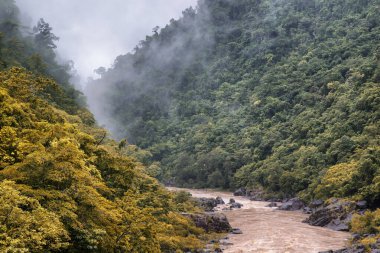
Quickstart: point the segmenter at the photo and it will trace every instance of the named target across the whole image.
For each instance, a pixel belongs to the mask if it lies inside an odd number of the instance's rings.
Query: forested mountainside
[[[239,1],[221,0],[201,0],[196,9],[188,8],[179,20],[172,20],[164,29],[157,28],[130,53],[117,57],[112,68],[97,70],[101,77],[89,84],[88,96],[96,115],[112,129],[115,135],[151,152],[151,161],[155,161],[156,174],[161,180],[183,186],[236,188],[241,186],[258,189],[283,198],[298,194],[305,199],[337,197],[350,197],[367,200],[373,207],[380,204],[380,149],[379,145],[380,89],[380,0],[289,0],[243,0]]]
[[[133,157],[141,157],[145,153],[134,146],[120,144],[107,138],[105,130],[96,126],[92,114],[78,102],[82,96],[69,83],[69,74],[65,68],[57,63],[51,42],[55,37],[47,23],[40,21],[36,35],[24,35],[21,29],[28,29],[21,26],[17,16],[18,10],[13,0],[0,0],[1,69],[0,74],[0,252],[173,252],[194,251],[203,247],[204,236],[205,232],[179,213],[198,210],[189,199],[170,193],[158,184],[157,180],[147,175],[144,166]],[[40,39],[47,43],[36,47]]]
[[[20,12],[18,8],[15,4],[14,0],[0,0],[0,70],[6,69],[15,66],[21,66],[36,73],[50,77],[57,81],[67,96],[72,99],[65,102],[65,109],[74,112],[80,107],[84,107],[84,102],[83,95],[73,87],[70,83],[72,68],[72,62],[59,63],[55,52],[56,44],[59,39],[52,31],[52,27],[41,18],[33,28],[31,28],[20,22]],[[63,101],[59,104],[63,107]]]

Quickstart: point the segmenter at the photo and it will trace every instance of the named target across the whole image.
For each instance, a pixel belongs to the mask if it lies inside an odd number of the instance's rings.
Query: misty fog
[[[183,17],[177,20],[172,19],[169,24],[154,32],[151,36],[147,36],[131,53],[124,54],[117,57],[112,67],[107,69],[99,69],[102,78],[89,82],[85,90],[89,107],[99,123],[109,129],[116,139],[127,137],[129,141],[136,142],[140,131],[145,132],[143,120],[148,118],[165,117],[170,114],[174,116],[177,107],[173,104],[173,90],[186,89],[187,78],[192,69],[200,69],[207,64],[207,52],[214,43],[214,36],[206,30],[209,20],[208,9],[202,4],[203,8],[197,8],[198,12],[192,7],[183,12]]]
[[[58,52],[63,58],[74,61],[74,65],[81,77],[81,83],[84,84],[88,76],[95,76],[93,70],[101,66],[109,67],[117,56],[131,51],[137,45],[139,41],[144,39],[146,35],[152,34],[152,29],[156,26],[164,27],[172,18],[176,19],[180,17],[184,9],[196,5],[196,0],[141,0],[137,1],[129,0],[113,0],[109,1],[89,0],[83,0],[79,1],[71,0],[16,0],[22,14],[24,21],[33,27],[39,18],[44,18],[53,28],[53,32],[61,39],[57,42]]]

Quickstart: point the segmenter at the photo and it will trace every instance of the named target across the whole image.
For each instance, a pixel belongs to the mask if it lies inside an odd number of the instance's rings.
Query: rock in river
[[[225,204],[224,200],[219,196],[217,196],[216,199],[217,204]]]
[[[243,205],[241,203],[235,202],[230,204],[230,208],[241,208]]]
[[[301,200],[297,198],[292,198],[294,199],[291,199],[282,204],[279,208],[281,210],[293,211],[302,209],[305,205],[304,204]]]
[[[355,203],[351,202],[335,200],[330,203],[331,204],[321,206],[313,210],[312,215],[303,222],[305,222],[311,225],[318,226],[327,227],[334,230],[339,231],[348,231],[349,227],[349,223],[351,220],[353,212],[355,208]]]
[[[212,212],[217,205],[219,204],[217,199],[215,198],[195,198],[199,205],[207,212]]]
[[[195,225],[202,228],[207,232],[218,232],[218,233],[231,231],[232,228],[227,219],[225,215],[221,213],[203,213],[193,214],[183,213],[184,216],[189,218],[194,221]]]
[[[241,234],[244,233],[240,230],[242,229],[237,228],[233,228],[231,232],[233,234]]]
[[[235,196],[245,196],[246,194],[246,189],[244,188],[240,188],[236,190],[233,194]]]

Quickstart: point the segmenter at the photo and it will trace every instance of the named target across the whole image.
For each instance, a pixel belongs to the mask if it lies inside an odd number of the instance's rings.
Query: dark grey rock
[[[354,212],[355,208],[355,203],[352,202],[340,201],[335,200],[330,204],[326,206],[322,206],[317,208],[313,210],[312,214],[303,222],[305,222],[311,225],[318,226],[327,227],[334,230],[339,231],[348,231],[350,222],[352,217],[352,213]]]
[[[241,208],[243,205],[241,203],[235,202],[231,204],[230,207],[233,208]]]
[[[243,232],[238,228],[233,228],[231,232],[233,234],[242,234]]]
[[[365,251],[365,249],[364,248],[350,247],[352,248],[347,248],[334,251],[332,250],[320,252],[318,253],[364,253]]]
[[[325,203],[324,202],[323,200],[315,200],[313,201],[309,204],[310,209],[311,208],[316,208],[321,206]]]
[[[360,201],[356,202],[356,206],[357,208],[363,210],[361,209],[366,209],[367,207],[367,201],[363,200],[364,201]]]
[[[333,220],[328,224],[325,226],[328,228],[337,231],[349,231],[349,227],[348,223],[350,223],[346,221],[346,219],[341,220],[338,218]]]
[[[224,214],[220,213],[207,213],[191,214],[185,213],[181,215],[183,215],[191,219],[197,227],[201,227],[202,228],[207,232],[215,232],[219,233],[226,232],[230,232],[232,228],[228,221],[227,217]]]
[[[279,202],[282,200],[278,201],[277,199],[275,200],[272,198],[265,198],[265,193],[263,191],[257,190],[246,191],[246,195],[250,200],[255,201],[263,201],[265,200],[271,202]]]
[[[216,203],[219,204],[225,204],[225,203],[222,198],[218,196],[217,198],[216,196]]]
[[[218,204],[217,200],[214,198],[195,198],[199,205],[201,207],[207,212],[212,212],[213,210]]]
[[[268,207],[277,207],[277,203],[275,202],[271,202],[271,203],[266,206]]]
[[[312,213],[312,209],[309,207],[304,207],[303,209],[303,213],[310,214]]]
[[[245,196],[246,194],[246,189],[244,188],[240,188],[236,190],[233,194],[235,196]]]
[[[263,201],[264,199],[262,197],[258,196],[251,196],[250,195],[249,200],[254,201]]]
[[[280,210],[284,210],[291,211],[298,210],[302,209],[305,205],[304,204],[301,200],[297,198],[292,198],[294,199],[291,199],[282,204],[279,208]]]

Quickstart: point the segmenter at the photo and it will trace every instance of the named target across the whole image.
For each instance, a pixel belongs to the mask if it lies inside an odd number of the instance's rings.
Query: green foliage
[[[105,131],[94,126],[89,112],[81,108],[78,115],[68,113],[67,102],[75,104],[55,82],[48,78],[33,74],[21,68],[12,68],[7,71],[0,72],[0,235],[0,252],[159,252],[192,251],[202,248],[203,242],[200,238],[204,231],[196,228],[192,222],[180,215],[179,211],[187,212],[193,210],[194,206],[188,201],[178,202],[175,196],[162,188],[157,181],[146,174],[145,168],[130,155],[140,158],[150,154],[139,149],[117,143],[105,137]]]
[[[356,214],[353,215],[351,223],[351,232],[355,233],[364,237],[360,240],[360,243],[364,245],[368,251],[370,250],[371,246],[372,245],[376,243],[380,238],[380,208],[377,209],[373,211],[367,211],[363,214],[362,215]],[[366,237],[365,235],[369,234],[374,236],[370,236]]]
[[[0,250],[3,252],[34,252],[63,251],[69,246],[69,236],[58,216],[54,213],[42,207],[38,201],[32,197],[24,196],[18,191],[14,182],[4,180],[0,185],[0,218],[1,222],[0,229]]]
[[[378,209],[372,212],[370,211],[366,211],[363,215],[355,214],[352,219],[351,226],[351,231],[358,234],[362,235],[367,234],[376,234],[380,233],[380,209]]]
[[[380,90],[380,28],[378,18],[380,12],[378,0],[358,1],[323,0],[301,1],[205,0],[199,2],[196,10],[189,8],[179,20],[175,20],[140,43],[133,53],[117,57],[113,67],[102,71],[101,78],[89,84],[88,93],[92,100],[108,106],[101,114],[118,121],[120,131],[115,134],[148,151],[153,155],[148,163],[159,160],[162,173],[158,174],[159,179],[184,186],[233,188],[242,186],[262,189],[270,193],[286,197],[298,194],[309,200],[317,195],[326,198],[334,196],[364,198],[372,205],[379,202],[379,162],[375,157],[379,146]]]
[[[75,113],[84,105],[84,98],[82,93],[74,89],[70,83],[71,73],[73,69],[72,61],[64,64],[58,63],[54,49],[56,48],[55,42],[59,39],[52,31],[52,27],[41,18],[33,29],[21,24],[19,17],[19,10],[14,0],[0,0],[0,70],[8,69],[14,66],[23,67],[35,73],[52,78],[62,87],[66,98],[70,98],[72,107],[68,112]]]

